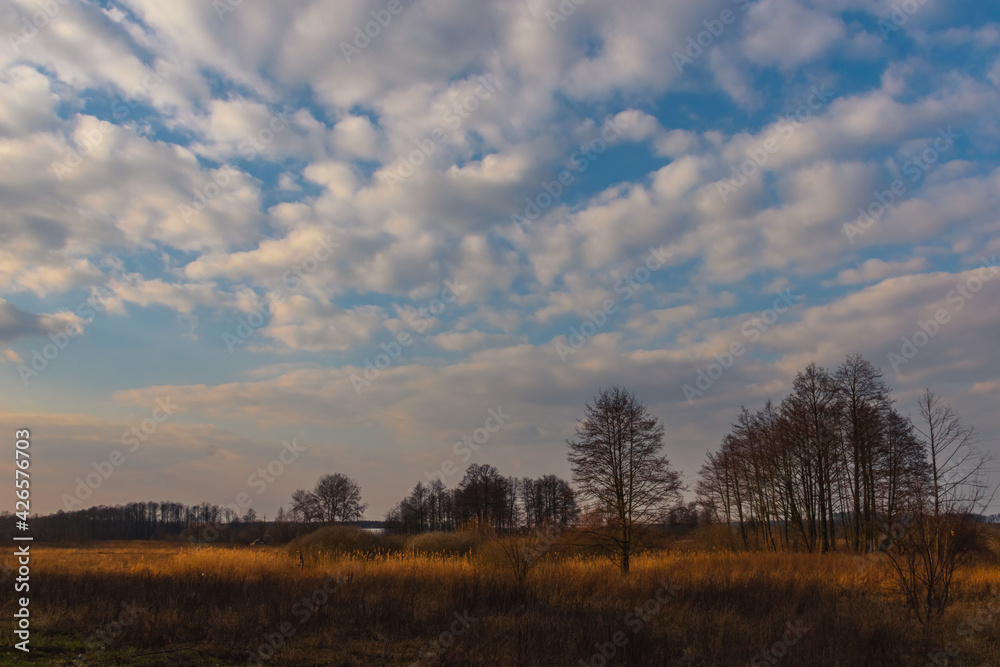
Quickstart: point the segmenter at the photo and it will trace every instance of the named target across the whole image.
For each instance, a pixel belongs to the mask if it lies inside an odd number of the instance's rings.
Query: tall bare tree
[[[877,498],[876,472],[878,465],[877,458],[884,435],[891,403],[889,386],[882,380],[883,372],[859,354],[848,356],[838,369],[833,379],[840,403],[843,443],[846,449],[845,470],[849,482],[847,486],[851,502],[851,529],[849,537],[852,548],[858,552],[867,552],[875,547],[877,520],[876,514]]]
[[[919,418],[915,425],[915,430],[924,443],[930,463],[932,504],[934,516],[939,517],[942,513],[973,512],[983,499],[988,485],[981,471],[992,458],[978,449],[978,437],[974,428],[963,424],[951,406],[942,404],[939,396],[926,387],[918,402]]]
[[[837,392],[833,379],[825,369],[810,362],[805,370],[798,373],[793,382],[793,393],[782,402],[782,412],[785,418],[785,433],[795,454],[800,470],[802,497],[799,509],[803,517],[804,537],[808,550],[816,550],[818,540],[820,550],[825,553],[835,545],[834,507],[835,481],[838,464],[837,416],[838,410]]]
[[[576,428],[576,439],[567,441],[574,482],[578,484],[583,496],[596,504],[610,519],[613,530],[609,538],[609,555],[626,575],[629,571],[630,559],[638,533],[643,527],[662,520],[668,511],[671,504],[679,499],[682,486],[679,473],[673,470],[667,458],[662,455],[664,430],[662,425],[632,393],[617,385],[608,390],[601,390],[593,403],[586,406],[584,419]]]
[[[929,487],[930,469],[926,459],[925,447],[916,436],[912,422],[892,408],[888,413],[876,467],[876,477],[880,485],[878,497],[879,503],[877,510],[882,522],[883,532],[890,533],[891,526],[905,514],[912,514],[923,501],[924,495]]]
[[[929,481],[924,503],[917,507],[910,519],[908,529],[887,553],[899,585],[916,616],[926,631],[933,623],[941,618],[950,602],[951,586],[956,571],[979,545],[981,535],[976,514],[987,506],[992,499],[983,471],[986,465],[993,458],[977,449],[978,440],[974,428],[963,424],[955,412],[928,388],[918,400],[919,418],[914,428],[925,447],[929,463]]]

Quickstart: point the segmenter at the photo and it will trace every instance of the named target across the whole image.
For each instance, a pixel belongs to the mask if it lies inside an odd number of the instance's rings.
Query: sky
[[[883,369],[902,413],[916,416],[916,396],[928,385],[980,432],[983,449],[1000,454],[1000,261],[1000,6],[979,0],[340,0],[252,3],[239,0],[1,1],[0,23],[0,434],[31,429],[33,513],[150,499],[228,505],[270,516],[325,473],[344,472],[360,483],[370,518],[379,519],[418,482],[438,477],[454,488],[469,463],[489,463],[508,476],[570,475],[565,442],[599,388],[619,384],[633,391],[666,426],[665,451],[691,487],[706,453],[717,448],[742,405],[754,409],[788,394],[793,376],[812,361],[831,368],[858,352]]]

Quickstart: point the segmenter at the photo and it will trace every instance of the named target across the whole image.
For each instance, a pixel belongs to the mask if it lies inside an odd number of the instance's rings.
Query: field
[[[301,561],[294,548],[205,546],[154,542],[108,542],[74,546],[34,546],[31,571],[32,652],[26,657],[5,642],[0,658],[5,664],[178,665],[413,665],[569,665],[931,665],[928,652],[948,657],[948,665],[1000,665],[1000,633],[993,591],[1000,591],[1000,568],[986,557],[960,571],[956,583],[956,601],[942,624],[924,636],[894,588],[883,560],[846,555],[738,553],[689,545],[639,556],[625,579],[606,560],[548,550],[521,579],[495,543],[484,544],[466,556],[404,549],[381,554],[324,552],[313,544]],[[14,610],[12,595],[3,597],[3,615],[10,620]]]

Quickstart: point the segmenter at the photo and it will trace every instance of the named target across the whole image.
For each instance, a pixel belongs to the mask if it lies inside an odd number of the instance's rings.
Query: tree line
[[[859,355],[852,355],[832,372],[813,363],[795,375],[791,393],[777,405],[769,400],[755,412],[743,407],[718,450],[707,454],[696,488],[699,502],[710,520],[735,527],[744,546],[773,550],[801,547],[809,551],[828,552],[841,545],[858,554],[878,550],[895,523],[929,510],[935,515],[971,513],[982,507],[987,488],[982,470],[988,458],[977,449],[975,430],[963,425],[953,410],[928,388],[919,399],[918,416],[912,420],[897,411],[881,370]]]
[[[665,427],[631,391],[618,386],[600,390],[577,424],[575,438],[566,441],[573,484],[552,474],[536,478],[503,476],[492,464],[471,464],[454,490],[438,479],[419,483],[385,515],[383,526],[389,532],[410,534],[473,527],[510,534],[546,527],[594,534],[607,546],[607,555],[625,571],[644,531],[654,526],[724,525],[745,548],[823,552],[845,548],[859,554],[882,549],[894,526],[918,517],[970,516],[988,504],[986,480],[982,472],[989,458],[977,449],[977,434],[929,389],[921,396],[915,420],[898,412],[881,370],[858,354],[831,371],[812,363],[795,375],[790,394],[776,404],[769,399],[756,412],[743,407],[717,450],[708,453],[695,486],[696,501],[683,504],[681,475],[663,454]],[[252,525],[275,537],[334,523],[358,523],[367,509],[359,483],[343,473],[322,474],[312,490],[299,489],[293,492],[289,511],[279,508],[274,528],[263,525],[252,508],[241,517],[229,507],[150,502],[63,512],[33,520],[49,540],[162,538],[222,529],[230,540]]]
[[[162,539],[182,536],[186,531],[197,525],[222,524],[238,528],[259,522],[256,513],[251,509],[242,517],[229,508],[207,503],[192,505],[170,501],[148,501],[112,506],[102,505],[68,512],[61,510],[53,514],[36,516],[31,519],[32,534],[38,539],[47,542],[79,542],[93,540]]]
[[[418,482],[409,495],[398,503],[385,516],[385,529],[390,532],[411,533],[453,530],[459,526],[473,525],[502,532],[552,525],[565,529],[573,523],[579,514],[575,493],[569,483],[554,475],[545,475],[537,479],[505,477],[494,466],[486,464],[470,464],[456,489],[447,489],[441,480],[436,479],[429,484]]]

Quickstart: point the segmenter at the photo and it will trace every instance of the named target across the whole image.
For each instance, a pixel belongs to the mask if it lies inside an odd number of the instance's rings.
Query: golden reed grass
[[[33,660],[38,664],[187,664],[196,665],[263,664],[410,665],[423,657],[426,665],[548,665],[924,665],[951,640],[959,650],[950,665],[1000,665],[1000,618],[989,615],[987,602],[1000,587],[1000,569],[987,558],[958,572],[955,603],[942,624],[925,638],[910,617],[883,561],[842,554],[760,553],[717,550],[662,551],[638,556],[624,579],[608,561],[553,551],[541,557],[520,582],[493,549],[485,548],[471,555],[407,551],[384,553],[310,551],[302,560],[289,548],[203,547],[167,543],[119,542],[67,547],[35,545],[32,575]],[[124,603],[142,610],[133,622],[115,627]],[[680,588],[664,603],[652,602],[666,581]],[[103,630],[103,651],[89,650],[85,642]],[[807,629],[793,644],[781,645],[792,626]],[[979,615],[976,632],[958,633],[963,623]],[[13,614],[13,596],[4,596],[3,614]],[[4,645],[0,660],[11,663],[15,651]],[[450,633],[459,616],[474,620]]]

